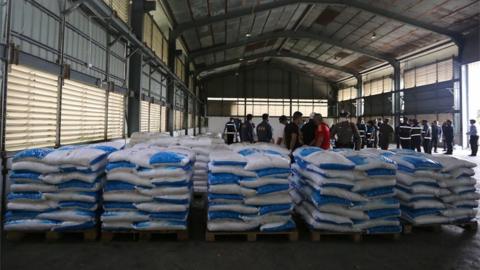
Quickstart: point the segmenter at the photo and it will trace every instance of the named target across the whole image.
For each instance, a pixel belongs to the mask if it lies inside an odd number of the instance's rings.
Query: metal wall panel
[[[106,30],[91,17],[88,16],[78,8],[67,16],[67,28],[65,32],[65,62],[70,64],[72,69],[76,70],[89,75],[99,78],[104,78],[106,69],[106,60],[107,34]]]
[[[23,51],[53,62],[57,59],[58,44],[59,22],[58,17],[60,13],[59,8],[58,1],[50,1],[46,0],[38,1],[15,0],[11,1],[12,5],[12,16],[11,20],[12,42],[17,45]]]
[[[392,94],[390,93],[385,93],[387,94],[376,95],[364,98],[364,115],[367,116],[374,116],[391,115],[392,113]],[[354,100],[350,100],[350,102],[354,102]]]
[[[424,87],[419,87],[407,90],[404,93],[405,110],[403,111],[407,114],[418,114],[439,113],[454,112],[454,97],[452,92],[453,86],[452,82],[451,82],[441,83],[436,85],[432,85]]]
[[[121,86],[126,85],[126,72],[125,74],[127,62],[126,57],[126,50],[127,44],[123,41],[117,41],[111,46],[110,51],[111,49],[109,70],[110,76],[110,80],[115,82],[117,85]]]
[[[12,41],[21,51],[41,58],[51,62],[57,62],[61,14],[59,4],[63,1],[39,0],[17,0],[12,2]],[[104,79],[106,74],[107,44],[107,34],[106,29],[96,22],[96,18],[85,14],[81,9],[76,9],[66,16],[66,29],[64,38],[65,54],[65,63],[70,65],[71,69],[99,79]],[[110,80],[121,86],[125,85],[125,69],[126,61],[125,57],[126,45],[124,41],[118,41],[112,48],[110,63]]]
[[[292,78],[291,85],[293,99],[325,99],[332,98],[332,93],[330,84],[322,78],[317,78],[313,77],[272,65],[266,65],[242,70],[235,73],[228,73],[219,75],[211,78],[207,78],[205,82],[207,97],[269,98],[289,98],[289,92],[288,77],[290,73]],[[233,89],[237,89],[235,96]]]

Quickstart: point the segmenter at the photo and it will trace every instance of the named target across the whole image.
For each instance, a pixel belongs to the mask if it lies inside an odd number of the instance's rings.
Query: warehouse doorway
[[[474,118],[477,122],[477,129],[480,122],[480,102],[478,102],[480,99],[480,61],[472,63],[463,66],[462,74],[464,75],[462,79],[463,83],[462,87],[463,91],[462,95],[463,99],[462,105],[463,109],[462,113],[463,113],[462,121],[463,125],[463,148],[469,147],[468,143],[469,141],[467,137],[466,133],[469,129],[469,120]]]

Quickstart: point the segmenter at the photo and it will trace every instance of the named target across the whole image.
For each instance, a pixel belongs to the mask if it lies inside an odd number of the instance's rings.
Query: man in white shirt
[[[469,130],[466,134],[470,136],[470,144],[471,150],[472,152],[470,156],[476,156],[478,149],[478,141],[479,137],[477,132],[477,128],[475,124],[476,122],[476,120],[471,119],[470,121],[470,125]]]

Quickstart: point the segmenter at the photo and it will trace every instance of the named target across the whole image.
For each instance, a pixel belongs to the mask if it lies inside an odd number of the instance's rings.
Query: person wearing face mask
[[[348,148],[353,149],[360,150],[360,145],[361,143],[359,131],[354,123],[350,122],[349,117],[349,112],[342,111],[339,115],[340,117],[339,122],[332,127],[330,134],[331,138],[335,138],[335,148]]]
[[[366,144],[367,148],[376,148],[375,144],[376,138],[376,131],[373,120],[371,120],[367,122],[366,131],[366,137],[365,135],[366,140]]]
[[[252,121],[253,117],[251,114],[248,114],[244,123],[241,125],[240,130],[240,136],[241,142],[245,142],[252,143],[254,142],[254,134],[255,126]]]
[[[366,125],[364,120],[363,117],[358,117],[357,120],[357,128],[359,132],[361,141],[361,148],[364,148],[366,144]]]
[[[308,121],[304,125],[300,127],[303,138],[303,141],[305,145],[313,145],[315,140],[315,131],[317,127],[317,126],[314,120],[315,113],[311,113],[309,118]]]
[[[290,123],[285,126],[284,135],[284,140],[286,148],[290,150],[291,154],[295,149],[303,145],[300,129],[299,127],[303,120],[302,118],[303,114],[301,112],[297,111],[293,114],[292,120]]]
[[[283,131],[285,131],[285,127],[288,123],[288,120],[286,116],[284,115],[283,115],[279,117],[279,123],[284,126],[283,129]],[[284,132],[281,137],[277,138],[276,144],[279,145],[285,144],[284,143],[284,136],[285,138]]]
[[[314,120],[317,127],[316,131],[315,132],[315,136],[314,145],[323,149],[326,150],[330,149],[330,130],[328,126],[323,120],[323,118],[321,114],[315,114],[314,116]]]

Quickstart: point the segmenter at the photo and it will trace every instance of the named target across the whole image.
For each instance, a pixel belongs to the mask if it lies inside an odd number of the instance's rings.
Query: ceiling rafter
[[[237,76],[239,72],[250,70],[254,69],[258,67],[262,67],[262,65],[266,65],[270,67],[278,68],[282,69],[286,71],[294,72],[300,74],[317,78],[324,80],[331,85],[336,84],[336,81],[330,79],[326,77],[322,76],[318,74],[307,74],[297,66],[293,64],[285,62],[286,63],[265,62],[258,65],[253,66],[243,66],[236,69],[227,70],[208,74],[202,77],[203,80],[210,77],[218,76],[233,75]]]
[[[334,39],[327,36],[306,31],[283,31],[271,32],[248,38],[227,44],[216,45],[206,48],[195,50],[190,52],[189,57],[193,59],[204,55],[226,50],[243,46],[258,42],[266,41],[271,39],[280,38],[285,38],[308,39],[319,41],[343,48],[355,52],[383,61],[390,63],[392,63],[396,61],[393,56],[386,54],[379,53],[352,45],[339,40]]]
[[[458,45],[462,43],[462,39],[461,34],[450,31],[442,27],[437,26],[412,18],[381,8],[354,0],[279,0],[275,2],[259,5],[254,8],[255,13],[266,11],[280,7],[296,4],[332,4],[348,6],[363,10],[367,12],[391,19],[402,23],[420,28],[443,35],[448,37]],[[173,30],[173,37],[179,37],[184,32],[190,29],[207,25],[214,23],[219,22],[252,14],[252,8],[243,8],[224,14],[201,18],[184,23],[178,24]]]
[[[243,57],[243,61],[247,61],[259,59],[267,57],[278,57],[291,58],[296,59],[314,64],[346,73],[352,75],[357,78],[357,79],[361,77],[360,73],[358,71],[348,68],[339,66],[310,57],[303,55],[295,53],[282,51],[278,53],[275,49],[271,51],[251,55]],[[199,67],[196,71],[197,76],[198,75],[203,72],[214,69],[222,67],[239,63],[239,60],[235,59],[217,63],[203,67]]]

